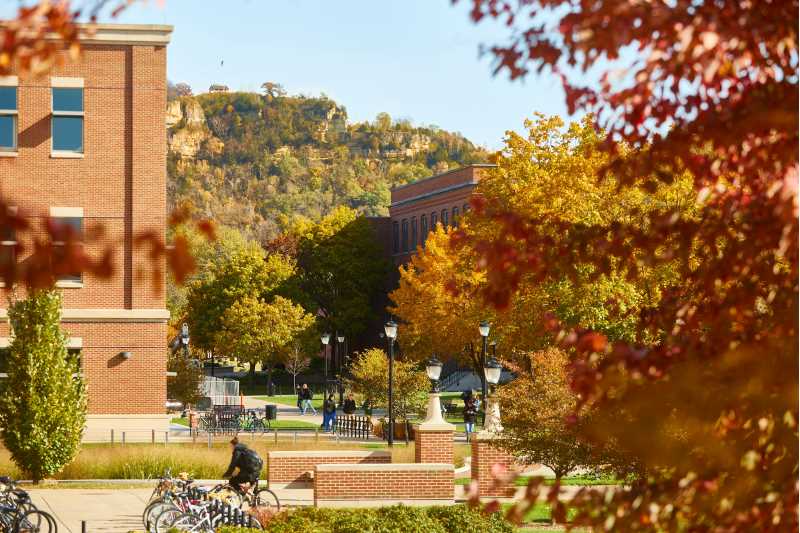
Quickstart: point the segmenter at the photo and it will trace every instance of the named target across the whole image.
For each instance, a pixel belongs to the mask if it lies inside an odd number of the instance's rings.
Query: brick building
[[[407,262],[418,247],[424,245],[427,234],[439,224],[448,227],[456,224],[460,215],[469,209],[469,200],[483,172],[495,166],[490,164],[475,164],[426,178],[391,190],[390,216],[391,230],[390,252],[396,267]]]
[[[170,26],[99,24],[82,39],[83,53],[78,62],[66,58],[43,77],[0,77],[0,189],[11,205],[42,223],[48,216],[85,234],[102,227],[106,235],[100,244],[87,244],[87,253],[96,257],[109,242],[114,244],[115,273],[107,280],[81,274],[62,276],[57,283],[64,295],[63,328],[68,334],[71,351],[79,357],[89,393],[89,412],[85,439],[99,438],[110,430],[167,429],[169,421],[165,414],[167,313],[164,291],[154,291],[148,250],[133,247],[132,236],[151,230],[164,236],[166,227],[166,48],[172,30]],[[0,307],[0,350],[10,342],[6,308]],[[1,251],[7,256],[16,236],[6,230]]]

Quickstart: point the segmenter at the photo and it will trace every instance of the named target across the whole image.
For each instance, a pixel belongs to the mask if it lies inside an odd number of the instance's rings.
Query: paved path
[[[322,416],[321,409],[318,409],[316,416],[309,411],[307,415],[301,415],[297,407],[274,402],[272,404],[276,405],[278,410],[277,414],[278,420],[290,420],[312,422],[318,424],[322,424]],[[257,398],[252,396],[244,396],[244,404],[246,408],[263,408],[266,404],[271,403]]]
[[[117,489],[35,489],[26,487],[37,507],[50,513],[56,518],[59,532],[74,533],[81,533],[81,521],[87,521],[87,533],[101,533],[143,531],[141,516],[152,492],[153,481],[147,488]],[[295,488],[287,489],[285,485],[276,484],[273,488],[281,502],[281,506],[306,506],[313,505],[313,488]],[[216,485],[219,481],[203,480],[198,483],[204,485]]]

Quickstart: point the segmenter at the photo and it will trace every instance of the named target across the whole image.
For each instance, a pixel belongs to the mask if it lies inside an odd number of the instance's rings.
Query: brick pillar
[[[420,424],[414,426],[415,432],[415,463],[435,463],[454,464],[453,442],[454,425],[446,422],[441,415],[441,406],[438,392],[432,392],[429,397],[426,419]]]
[[[494,481],[492,474],[492,467],[496,464],[500,464],[511,470],[515,465],[513,457],[505,451],[493,445],[494,435],[486,432],[480,432],[471,438],[471,479],[478,482],[479,496],[484,497],[508,497],[513,496],[515,489],[513,482],[497,485]]]

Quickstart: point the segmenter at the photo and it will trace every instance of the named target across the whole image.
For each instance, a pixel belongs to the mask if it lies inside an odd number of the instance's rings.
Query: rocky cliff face
[[[177,154],[182,158],[194,158],[204,143],[211,152],[217,153],[222,150],[223,145],[222,141],[212,135],[206,124],[206,118],[201,106],[194,98],[186,97],[169,102],[166,115],[166,123],[168,130],[168,144],[170,152]]]

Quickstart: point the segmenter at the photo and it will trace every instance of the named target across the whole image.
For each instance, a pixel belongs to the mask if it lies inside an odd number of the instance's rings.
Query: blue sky
[[[346,106],[351,121],[371,120],[383,110],[395,118],[408,118],[417,124],[434,124],[451,131],[459,131],[473,141],[493,149],[499,148],[506,129],[521,130],[523,120],[535,111],[566,116],[563,93],[552,75],[513,83],[504,75],[492,77],[490,57],[479,58],[479,44],[501,42],[507,37],[507,30],[495,23],[473,24],[468,17],[469,1],[464,0],[452,7],[450,0],[167,0],[161,2],[151,0],[131,6],[118,18],[118,22],[170,24],[176,27],[168,51],[168,77],[173,81],[187,81],[197,93],[206,90],[211,83],[225,83],[233,89],[258,90],[263,81],[281,82],[291,93],[325,94]],[[0,16],[14,13],[7,7],[0,9]]]

